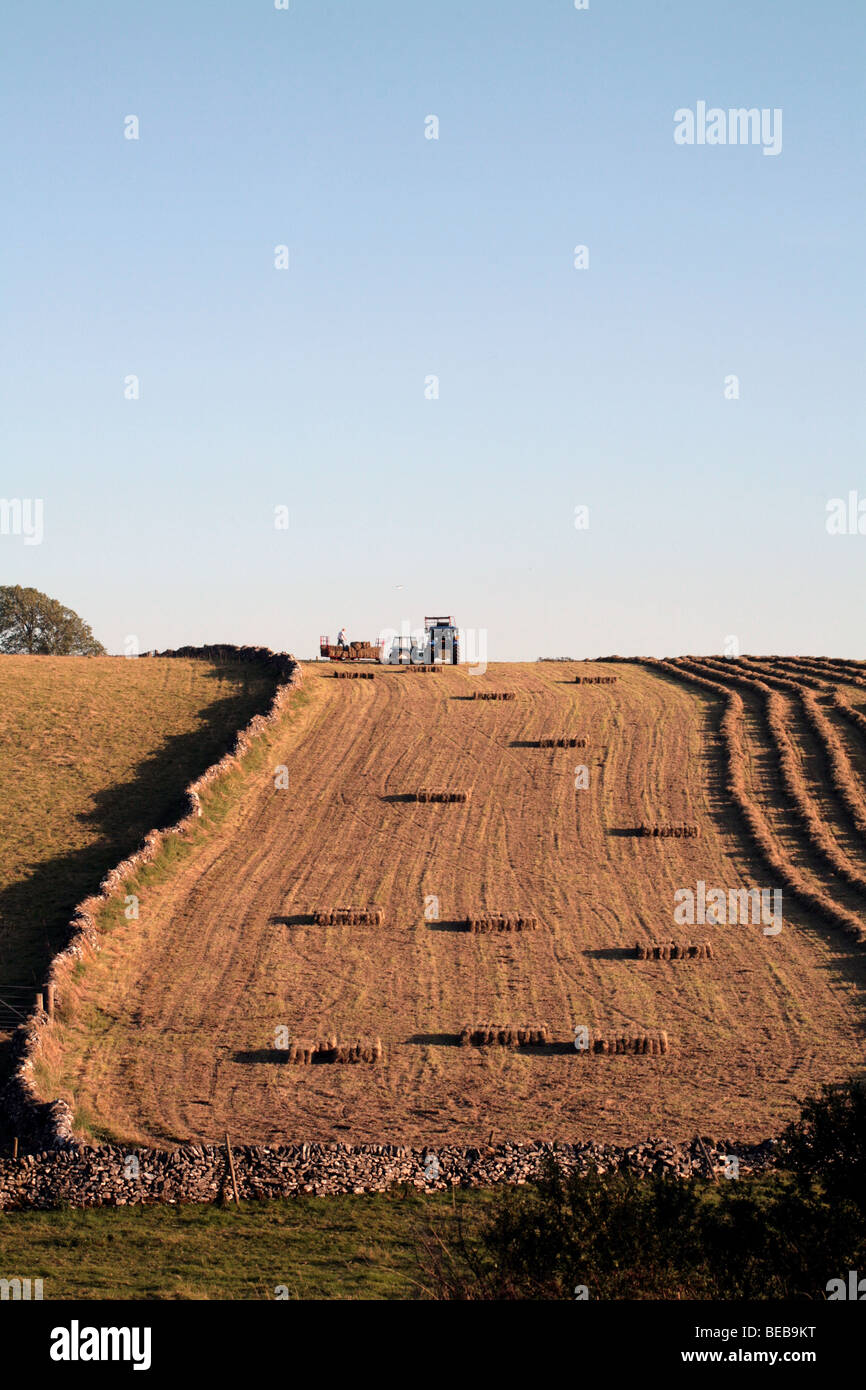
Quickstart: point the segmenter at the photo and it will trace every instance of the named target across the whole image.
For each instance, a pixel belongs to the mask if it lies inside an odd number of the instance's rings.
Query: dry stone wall
[[[240,1199],[381,1192],[400,1184],[427,1190],[489,1187],[502,1183],[519,1184],[538,1178],[546,1155],[554,1155],[565,1171],[604,1172],[619,1170],[671,1176],[744,1176],[765,1170],[773,1161],[774,1140],[753,1146],[698,1139],[677,1146],[654,1138],[630,1147],[585,1143],[502,1144],[485,1148],[447,1145],[422,1149],[385,1144],[360,1146],[304,1144],[269,1147],[232,1146],[232,1154]],[[157,1203],[209,1203],[231,1200],[233,1189],[225,1145],[195,1145],[168,1151],[74,1146],[12,1160],[0,1160],[0,1209],[112,1206]]]

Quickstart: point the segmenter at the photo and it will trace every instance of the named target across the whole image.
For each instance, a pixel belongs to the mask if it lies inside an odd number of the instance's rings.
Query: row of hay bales
[[[329,659],[343,661],[353,659],[380,660],[380,652],[377,646],[364,641],[350,642],[348,649],[333,644],[327,647],[326,652]]]
[[[340,1042],[335,1033],[316,1040],[299,1038],[292,1040],[285,1054],[289,1063],[308,1065],[315,1061],[321,1063],[336,1064],[379,1063],[384,1055],[381,1040],[378,1036],[370,1039],[357,1039],[351,1042]]]
[[[586,1050],[596,1055],[663,1055],[668,1053],[669,1047],[668,1035],[665,1030],[652,1033],[595,1035],[590,1040],[590,1047]]]
[[[643,960],[680,960],[713,959],[715,954],[712,944],[708,942],[692,944],[672,943],[637,943],[634,952],[635,958]]]
[[[487,1022],[464,1026],[459,1035],[460,1046],[490,1047],[495,1046],[514,1048],[525,1046],[560,1047],[547,1023],[506,1024]],[[668,1034],[664,1029],[652,1032],[630,1033],[593,1033],[587,1039],[587,1047],[567,1048],[576,1054],[609,1055],[663,1055],[669,1051]]]
[[[532,1045],[540,1046],[549,1045],[553,1040],[551,1029],[544,1023],[504,1024],[488,1022],[464,1026],[459,1035],[460,1046],[501,1046],[514,1047]]]
[[[725,782],[727,794],[735,805],[765,862],[780,884],[818,912],[828,921],[861,943],[866,943],[866,935],[861,920],[821,888],[815,887],[780,849],[761,808],[749,797],[745,775],[746,757],[743,728],[744,704],[739,692],[720,680],[711,678],[681,661],[664,661],[654,658],[641,658],[642,664],[668,673],[709,690],[724,699],[725,706],[720,723],[720,730],[725,762]]]
[[[599,685],[605,685],[617,683],[620,677],[616,676],[581,676],[579,675],[574,677],[574,683],[580,684]]]
[[[484,691],[474,691],[470,698],[474,700],[490,700],[511,701],[517,697],[514,692]]]
[[[380,907],[355,908],[351,907],[340,907],[330,910],[319,910],[313,913],[316,925],[382,925],[384,921],[384,910]]]
[[[519,915],[493,914],[484,916],[471,916],[466,918],[463,923],[465,930],[475,933],[496,932],[518,932],[538,929],[539,919],[533,915]]]
[[[834,872],[859,891],[866,892],[866,876],[841,850],[814,801],[800,760],[788,732],[785,703],[781,694],[764,680],[734,667],[724,670],[728,679],[760,694],[763,698],[767,723],[778,758],[785,790],[797,809],[812,847],[824,858]],[[838,766],[834,776],[827,739],[838,740],[811,693],[779,677],[769,677],[779,684],[787,684],[807,703],[811,698],[811,711],[816,720],[815,730],[831,763],[831,773],[836,791],[841,796],[843,786],[849,809],[857,803],[859,792],[854,775],[843,751],[838,747]],[[689,660],[688,666],[703,666],[716,671],[716,662],[693,663]],[[823,733],[817,730],[826,725]]]
[[[370,680],[374,679],[374,673],[366,671],[350,670],[344,670],[340,669],[333,672],[334,679],[365,679]]]
[[[444,668],[440,665],[422,664],[408,664],[404,669],[408,672],[412,672],[428,674],[441,674]]]
[[[693,823],[673,824],[664,824],[642,823],[639,829],[640,835],[644,837],[675,838],[697,838],[699,834],[699,826]]]
[[[543,737],[538,740],[536,746],[540,748],[551,748],[555,747],[568,748],[582,748],[588,746],[589,741],[587,736],[578,736],[574,737]]]
[[[409,799],[418,802],[468,802],[471,794],[469,790],[434,790],[422,788],[417,791],[409,794]]]

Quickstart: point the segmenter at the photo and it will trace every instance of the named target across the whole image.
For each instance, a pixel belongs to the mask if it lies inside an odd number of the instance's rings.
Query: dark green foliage
[[[90,627],[72,610],[37,590],[18,586],[0,586],[0,652],[10,654],[65,655],[105,655],[105,649],[94,637]]]

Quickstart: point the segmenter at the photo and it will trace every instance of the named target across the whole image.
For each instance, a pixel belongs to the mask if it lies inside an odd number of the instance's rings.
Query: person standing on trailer
[[[343,626],[338,633],[337,643],[338,647],[344,650],[348,650],[349,646],[347,638],[347,632],[345,626]]]

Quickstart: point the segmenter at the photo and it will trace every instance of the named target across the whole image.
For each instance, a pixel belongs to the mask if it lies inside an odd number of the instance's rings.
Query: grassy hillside
[[[192,660],[1,656],[0,661],[0,1031],[0,1041],[30,1004],[76,903],[95,889],[105,871],[134,849],[149,828],[171,822],[180,812],[183,787],[229,747],[236,730],[270,703],[274,680],[248,667],[216,667]]]

